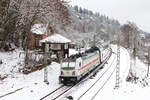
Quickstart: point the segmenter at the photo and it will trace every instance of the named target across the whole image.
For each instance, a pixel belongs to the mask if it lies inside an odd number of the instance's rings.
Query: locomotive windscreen
[[[62,69],[70,70],[75,68],[75,62],[62,62]]]

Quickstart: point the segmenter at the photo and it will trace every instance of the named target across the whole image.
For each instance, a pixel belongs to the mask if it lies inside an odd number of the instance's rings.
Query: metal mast
[[[44,61],[45,68],[44,69],[44,82],[47,84],[49,84],[48,79],[48,74],[47,61],[48,56],[49,52],[49,46],[46,42],[45,44],[45,48]]]
[[[120,39],[118,34],[117,47],[117,58],[116,71],[116,80],[115,89],[118,89],[119,87],[120,73]]]

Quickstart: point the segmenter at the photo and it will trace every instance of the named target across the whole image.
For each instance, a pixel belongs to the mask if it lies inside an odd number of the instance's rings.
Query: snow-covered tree
[[[27,46],[28,43],[26,43],[30,36],[30,30],[32,25],[37,22],[47,23],[50,26],[54,28],[59,24],[60,27],[60,25],[63,27],[69,23],[70,23],[68,12],[68,10],[66,4],[63,0],[1,0],[0,3],[0,29],[4,31],[2,31],[0,32],[1,34],[5,34],[3,39],[2,40],[3,42],[1,48],[6,46],[5,45],[6,41],[8,41],[9,39],[10,42],[18,44],[18,38],[21,36],[23,40],[23,44],[24,42]]]
[[[55,32],[56,25],[59,25],[57,24],[64,26],[68,24],[69,22],[68,11],[66,5],[65,7],[65,2],[61,0],[22,0],[20,10],[19,8],[20,18],[19,27],[21,28],[23,39],[23,43],[25,43],[25,45],[24,45],[26,53],[25,62],[27,62],[28,58],[28,51],[31,33],[30,31],[32,26],[33,25],[37,22],[40,22],[48,24],[48,26],[50,26]]]
[[[83,11],[83,10],[80,6],[79,13],[81,13],[82,15]]]
[[[79,7],[76,5],[75,7],[74,5],[74,10],[78,12],[79,11]]]
[[[19,18],[19,14],[18,9],[19,5],[15,5],[17,4],[15,3],[18,2],[18,4],[20,3],[16,0],[1,0],[0,3],[0,29],[4,31],[1,31],[0,34],[3,34],[0,36],[4,36],[2,38],[2,43],[0,45],[1,45],[0,48],[1,49],[9,50],[10,47],[9,46],[10,44],[8,43],[15,43],[17,45],[18,40],[17,27],[18,22]]]
[[[133,36],[135,36],[135,34],[136,34],[138,30],[137,31],[137,26],[133,23],[132,22],[128,22],[128,23],[123,25],[121,28],[122,34],[124,37],[124,43],[127,43],[125,44],[127,48],[131,48],[133,45],[132,46],[133,42]]]

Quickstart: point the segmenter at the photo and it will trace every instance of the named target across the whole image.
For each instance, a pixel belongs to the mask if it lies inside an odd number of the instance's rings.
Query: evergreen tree
[[[79,12],[79,8],[76,4],[76,6],[74,6],[74,10],[78,12]]]
[[[80,6],[79,13],[81,13],[82,15],[83,11],[81,7]]]

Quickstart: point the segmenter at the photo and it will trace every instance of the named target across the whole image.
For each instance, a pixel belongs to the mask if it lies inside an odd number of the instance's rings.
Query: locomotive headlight
[[[73,70],[72,75],[75,75],[75,71],[74,72]]]
[[[62,81],[64,81],[63,77],[61,80]]]

